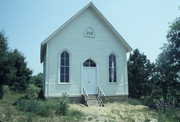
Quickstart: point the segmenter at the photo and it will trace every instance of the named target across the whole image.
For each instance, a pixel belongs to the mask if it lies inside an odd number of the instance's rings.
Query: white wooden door
[[[88,94],[97,94],[97,88],[96,73],[96,68],[94,67],[84,67],[83,70],[83,77],[84,85],[85,89]]]

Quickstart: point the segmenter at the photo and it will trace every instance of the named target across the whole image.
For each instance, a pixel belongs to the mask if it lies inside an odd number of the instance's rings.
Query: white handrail
[[[86,104],[87,104],[88,95],[84,87],[83,90],[83,94]]]
[[[98,87],[98,95],[97,99],[98,97],[98,102],[100,106],[104,106],[103,102],[102,98],[103,99],[105,95],[101,88],[100,87],[99,85]]]
[[[101,94],[101,92],[104,97],[105,95],[103,91],[100,87],[99,85],[98,87],[98,93]]]
[[[88,95],[86,91],[84,87],[83,89],[83,95],[84,93],[87,97]]]

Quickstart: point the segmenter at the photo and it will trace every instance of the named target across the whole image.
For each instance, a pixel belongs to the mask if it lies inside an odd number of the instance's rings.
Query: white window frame
[[[120,56],[116,55],[118,54],[113,51],[112,51],[109,53],[108,54],[106,58],[107,58],[107,69],[106,67],[107,71],[107,83],[110,85],[117,85],[119,82],[119,78],[120,80],[119,75],[119,71],[118,73],[119,70],[118,65],[119,67],[118,57]],[[109,82],[109,57],[112,53],[116,58],[116,82]]]
[[[57,77],[58,84],[66,84],[64,85],[68,84],[71,84],[72,81],[70,80],[72,80],[71,75],[72,67],[71,69],[72,64],[71,66],[72,62],[72,56],[71,52],[67,49],[66,48],[62,50],[57,54],[58,56],[57,55],[58,59],[58,76],[57,74],[58,78]],[[61,73],[60,69],[61,71],[61,55],[64,51],[68,52],[69,56],[69,82],[62,82],[60,81],[61,77],[60,71]]]

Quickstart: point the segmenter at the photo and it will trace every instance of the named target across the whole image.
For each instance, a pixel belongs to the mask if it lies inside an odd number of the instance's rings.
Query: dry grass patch
[[[143,121],[157,122],[157,118],[155,117],[156,113],[148,108],[148,107],[141,105],[132,105],[120,103],[107,103],[106,102],[105,107],[100,107],[92,106],[88,107],[77,104],[71,104],[70,107],[72,109],[78,110],[83,112],[85,114],[86,118],[85,120],[88,121],[104,121],[102,122],[111,121],[117,121],[122,122],[126,121],[131,122],[145,122]]]

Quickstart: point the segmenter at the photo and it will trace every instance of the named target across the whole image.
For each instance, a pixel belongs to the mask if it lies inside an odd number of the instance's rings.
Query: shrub
[[[33,85],[29,85],[29,86],[26,91],[25,94],[26,97],[30,99],[37,99],[38,95],[38,94],[40,90],[39,88]]]
[[[150,96],[142,96],[141,98],[141,102],[145,105],[151,108],[157,109],[156,108],[156,104],[155,104],[157,100],[154,98]]]
[[[57,107],[57,103],[55,101],[51,100],[43,101],[32,99],[27,99],[25,100],[26,99],[19,101],[17,105],[17,108],[21,111],[27,112],[31,112],[37,115],[44,116],[42,117],[47,117],[53,115],[55,110]]]
[[[40,106],[38,110],[37,109],[36,114],[41,116],[46,117],[50,116],[54,114],[55,110],[57,107],[57,103],[55,101],[51,100],[46,100],[48,101],[38,101],[40,102]]]
[[[142,103],[137,99],[135,99],[129,98],[127,102],[132,105],[142,105]]]
[[[63,116],[67,114],[69,105],[67,104],[69,104],[69,100],[67,94],[64,93],[62,96],[62,97],[58,102],[58,109],[56,110],[57,114],[62,115],[63,115]]]
[[[17,108],[21,111],[30,112],[34,112],[38,111],[38,110],[40,107],[40,105],[38,101],[36,100],[30,99],[32,100],[22,100],[18,102],[18,104]]]

